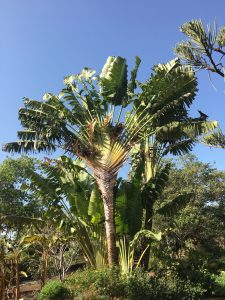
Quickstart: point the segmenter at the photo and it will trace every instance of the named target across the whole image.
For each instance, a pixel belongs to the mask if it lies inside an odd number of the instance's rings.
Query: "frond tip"
[[[203,136],[202,142],[207,145],[213,147],[221,148],[225,148],[225,136],[220,129],[216,131],[209,134],[204,137]]]
[[[110,103],[114,104],[115,106],[120,105],[121,105],[123,101],[126,96],[127,90],[127,67],[125,58],[110,56],[107,60],[104,66],[100,75],[100,81],[101,93],[106,100]]]
[[[10,153],[14,152],[19,153],[37,152],[41,152],[43,151],[47,152],[51,152],[56,150],[56,147],[52,144],[45,141],[35,140],[20,140],[20,141],[3,144],[3,148],[2,146],[3,151],[10,152]]]

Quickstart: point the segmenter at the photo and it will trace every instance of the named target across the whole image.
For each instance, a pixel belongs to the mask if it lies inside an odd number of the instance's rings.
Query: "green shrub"
[[[183,280],[179,278],[179,277],[175,275],[169,275],[171,276],[166,275],[168,276],[164,276],[157,278],[155,278],[155,282],[154,286],[157,286],[159,290],[157,291],[158,299],[163,299],[180,300],[184,300],[188,299],[192,300],[199,299],[204,295],[206,291],[201,285],[202,284],[192,283],[191,281],[187,280]]]
[[[216,296],[225,296],[225,272],[221,272],[220,275],[216,275],[212,278],[214,278],[214,285],[213,294]]]
[[[118,297],[123,295],[124,287],[124,283],[121,277],[120,272],[118,268],[104,268],[97,270],[93,269],[89,269],[82,271],[78,271],[71,275],[66,279],[66,283],[71,286],[74,286],[76,291],[74,295],[81,297],[84,293],[87,298],[87,294],[94,299],[95,295],[97,299],[104,299],[105,296],[114,297]]]
[[[183,264],[183,268],[181,264],[177,268],[175,272],[180,279],[192,282],[193,285],[198,285],[202,286],[202,288],[206,290],[207,297],[208,296],[212,295],[214,288],[214,279],[212,275],[212,273],[210,273],[208,269],[203,266],[192,266],[190,261]]]
[[[69,299],[68,300],[72,299],[72,295],[71,291],[67,288],[65,286],[61,281],[57,280],[51,280],[53,281],[49,281],[42,289],[38,297],[39,300],[65,300]]]
[[[140,270],[136,270],[136,271],[129,275],[126,279],[125,294],[127,298],[131,300],[140,299],[146,300],[151,298],[152,300],[153,284],[152,279],[149,275],[149,274]]]
[[[151,299],[152,300],[185,300],[187,299],[192,300],[200,299],[205,292],[205,290],[198,284],[193,284],[187,280],[181,280],[175,275],[164,275],[152,277],[146,272],[138,270],[127,276],[122,276],[118,268],[106,268],[99,270],[87,270],[75,273],[67,279],[66,283],[75,287],[76,295],[83,299],[107,299],[107,297],[114,297],[122,299],[136,300],[140,299],[145,300]]]
[[[128,277],[127,276],[126,291],[126,297],[131,300],[141,299],[148,300],[148,299],[155,300],[165,300],[169,299],[173,300],[192,299],[198,299],[204,294],[205,290],[199,285],[194,285],[188,281],[184,281],[180,279],[174,275],[172,276],[166,275],[150,277],[148,273],[140,271],[135,272]]]
[[[98,275],[98,271],[94,269],[87,269],[85,270],[81,270],[77,271],[66,278],[65,283],[70,286],[74,286],[72,287],[75,288],[75,292],[74,290],[75,296],[76,296],[80,297],[85,294],[85,298],[88,299],[88,297],[90,298],[94,298],[97,293],[94,284]]]
[[[108,268],[103,269],[97,273],[96,280],[94,284],[95,287],[99,294],[102,295],[112,297],[122,297],[125,295],[125,291],[126,283],[125,277],[122,276],[118,267],[115,267],[110,269]]]

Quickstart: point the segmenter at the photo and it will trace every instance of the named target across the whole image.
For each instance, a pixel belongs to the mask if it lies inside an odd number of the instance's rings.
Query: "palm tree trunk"
[[[61,282],[64,278],[63,269],[63,265],[64,261],[63,263],[64,257],[64,250],[63,246],[60,246],[60,252],[59,257],[60,255],[59,263],[60,267],[59,265],[59,278]]]
[[[144,189],[145,191],[143,195],[144,197],[144,202],[146,203],[145,210],[146,214],[145,215],[145,220],[144,229],[152,231],[154,210],[153,212],[154,205],[154,201],[155,202],[150,195],[151,195],[151,188],[148,184],[151,179],[155,177],[156,171],[156,163],[157,159],[156,155],[154,151],[154,143],[152,144],[149,143],[149,138],[150,137],[146,136],[145,141],[145,184]],[[150,256],[151,249],[151,245],[150,244],[146,251],[145,250],[149,243],[148,239],[145,238],[142,245],[142,251],[145,251],[145,253],[142,260],[142,265],[146,271],[148,269]]]
[[[43,252],[43,267],[42,282],[42,286],[44,286],[47,281],[48,277],[48,250],[44,249]]]
[[[153,207],[154,203],[153,201],[149,201],[146,206],[145,224],[144,229],[152,231],[153,219]],[[142,260],[142,265],[145,270],[148,270],[150,255],[151,249],[151,245],[150,245],[147,250],[146,250]],[[142,250],[144,251],[148,245],[149,240],[145,239],[144,238]]]
[[[103,172],[99,172],[97,175],[96,172],[94,174],[100,191],[102,196],[104,209],[105,221],[105,225],[108,255],[108,262],[110,266],[115,265],[117,262],[116,236],[115,222],[114,217],[114,187],[116,182],[116,178],[115,174],[113,177],[110,173]]]
[[[4,295],[5,291],[5,284],[4,284],[5,282],[4,273],[2,264],[0,264],[0,299],[5,299]]]
[[[16,258],[15,261],[15,267],[16,283],[15,296],[15,300],[19,300],[20,298],[20,292],[19,277],[19,258]]]

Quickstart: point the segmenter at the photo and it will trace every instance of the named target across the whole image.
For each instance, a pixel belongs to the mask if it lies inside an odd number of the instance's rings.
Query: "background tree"
[[[216,273],[224,269],[225,261],[224,235],[225,225],[224,221],[225,213],[225,175],[224,171],[220,171],[209,164],[199,162],[193,155],[189,155],[177,160],[171,171],[168,183],[161,197],[155,204],[155,216],[153,226],[154,230],[158,230],[162,231],[162,240],[160,244],[155,244],[153,251],[154,254],[151,260],[151,265],[153,269],[169,269],[178,273],[180,277],[189,279],[195,282],[203,280],[206,285],[205,277],[210,278],[210,273]],[[184,193],[193,194],[186,202],[176,197]],[[206,286],[206,289],[211,289]]]
[[[38,216],[40,211],[41,205],[35,195],[21,189],[21,185],[27,183],[29,180],[26,171],[29,169],[34,169],[38,161],[28,157],[22,157],[15,159],[9,158],[2,162],[0,166],[0,187],[1,185],[0,194],[0,215],[11,215],[25,217],[31,217]],[[7,225],[2,222],[0,226],[2,230],[17,230],[17,232],[22,229],[21,222],[17,223],[15,219],[15,222]]]
[[[201,20],[192,20],[185,23],[180,27],[181,32],[182,32],[186,35],[188,39],[177,44],[174,50],[176,54],[182,63],[190,65],[197,71],[203,69],[215,73],[224,78],[225,74],[224,70],[225,70],[224,60],[225,52],[225,26],[222,26],[218,31],[217,26],[215,21],[213,25],[204,26]],[[214,147],[225,148],[225,137],[221,130],[219,130],[209,135],[204,141],[205,143]],[[199,111],[201,117],[208,117],[200,111]]]
[[[225,26],[222,26],[218,32],[217,27],[215,21],[213,25],[208,25],[205,27],[201,20],[191,20],[180,27],[181,32],[182,32],[188,37],[187,41],[182,42],[178,43],[175,49],[175,54],[180,58],[182,62],[186,63],[194,67],[195,70],[204,69],[217,74],[222,77],[224,77],[224,66],[225,44]]]

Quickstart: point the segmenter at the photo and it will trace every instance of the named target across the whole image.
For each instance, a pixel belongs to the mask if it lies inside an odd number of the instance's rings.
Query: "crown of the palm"
[[[96,76],[93,70],[86,68],[79,74],[66,77],[64,81],[65,87],[59,95],[45,94],[43,101],[38,101],[26,98],[24,102],[24,108],[19,109],[19,118],[24,129],[18,132],[19,142],[5,144],[5,150],[18,152],[27,151],[53,151],[60,147],[84,159],[90,167],[117,171],[126,158],[133,145],[139,142],[146,135],[150,136],[154,134],[160,143],[176,140],[192,140],[196,136],[215,128],[217,123],[213,122],[192,121],[188,116],[188,109],[195,97],[197,89],[197,81],[190,67],[183,67],[175,60],[163,65],[158,65],[153,69],[153,73],[147,82],[139,85],[139,93],[133,94],[137,84],[135,79],[140,60],[136,58],[136,67],[131,73],[131,81],[127,81],[127,67],[125,59],[118,57],[110,57],[107,61],[100,76]],[[122,122],[120,118],[122,109],[127,110],[126,117],[122,116]]]

